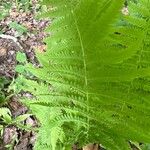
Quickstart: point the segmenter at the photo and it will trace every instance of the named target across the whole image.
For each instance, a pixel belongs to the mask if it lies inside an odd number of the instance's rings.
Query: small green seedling
[[[26,33],[28,32],[26,31],[28,31],[26,27],[20,24],[15,21],[13,23],[12,21],[9,25],[9,27],[17,31],[16,35],[14,36],[18,37]]]
[[[17,52],[16,60],[21,63],[25,63],[26,61],[26,57],[25,53],[19,52]]]
[[[25,68],[23,64],[26,63],[27,58],[26,57],[25,53],[19,52],[18,51],[16,58],[16,60],[20,63],[16,66],[15,71],[19,73],[24,73],[25,72]]]

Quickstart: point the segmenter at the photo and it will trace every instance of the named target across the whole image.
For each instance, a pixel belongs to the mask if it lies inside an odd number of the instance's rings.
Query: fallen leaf
[[[45,52],[47,48],[47,47],[44,43],[43,45],[35,46],[34,45],[34,49],[40,50],[38,51],[40,52]]]
[[[0,47],[0,56],[2,56],[6,55],[7,51],[7,49],[3,47]]]
[[[84,147],[83,146],[83,150],[98,150],[98,144],[90,144]]]

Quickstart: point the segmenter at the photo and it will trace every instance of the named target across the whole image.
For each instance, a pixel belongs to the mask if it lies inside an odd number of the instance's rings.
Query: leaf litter
[[[26,56],[27,60],[36,66],[40,65],[36,57],[35,52],[37,50],[40,52],[44,52],[46,49],[46,44],[42,41],[47,35],[44,30],[51,22],[50,20],[38,19],[36,18],[36,14],[40,11],[41,7],[38,2],[38,0],[33,0],[29,3],[27,3],[27,0],[22,3],[17,4],[15,0],[2,0],[0,3],[0,11],[3,12],[0,16],[0,76],[5,77],[9,80],[11,80],[17,76],[15,68],[18,62],[17,61],[18,59],[22,59],[22,56],[17,55],[18,52],[23,52]],[[34,131],[28,131],[20,129],[14,125],[7,125],[3,130],[2,138],[0,144],[0,150],[10,149],[19,150],[32,150],[34,143],[36,139],[36,135]],[[13,118],[28,113],[29,110],[19,101],[19,96],[12,96],[9,100],[7,106],[10,110]],[[37,119],[33,116],[29,116],[23,123],[25,125],[29,125],[33,127],[37,127],[38,123]],[[33,96],[29,93],[21,93],[25,96],[30,98]],[[16,60],[16,56],[19,57]]]

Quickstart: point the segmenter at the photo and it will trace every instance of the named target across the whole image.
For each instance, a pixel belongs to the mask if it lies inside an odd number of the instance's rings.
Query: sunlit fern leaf
[[[35,97],[31,100],[23,101],[28,105],[39,120],[41,124],[41,128],[39,128],[39,137],[36,143],[35,149],[43,149],[43,146],[49,147],[44,149],[61,150],[60,145],[65,146],[71,145],[77,141],[82,145],[93,142],[100,143],[104,145],[109,150],[129,150],[128,140],[150,143],[150,101],[149,103],[150,95],[150,52],[149,48],[150,42],[150,22],[149,20],[150,14],[149,10],[150,4],[149,0],[143,0],[138,3],[129,3],[129,15],[120,17],[124,19],[122,23],[118,22],[117,15],[119,15],[123,6],[123,1],[113,0],[104,0],[100,1],[90,0],[42,0],[46,4],[52,6],[52,13],[43,14],[42,17],[53,16],[54,18],[53,24],[47,28],[47,32],[51,32],[52,36],[45,39],[48,47],[47,52],[42,54],[37,54],[42,67],[40,68],[35,68],[31,65],[26,66],[28,69],[38,80],[30,80],[25,78],[21,78],[23,85],[20,89],[31,92]],[[59,137],[58,134],[60,130],[63,135]],[[42,131],[45,136],[42,137]],[[56,131],[57,128],[61,129]]]

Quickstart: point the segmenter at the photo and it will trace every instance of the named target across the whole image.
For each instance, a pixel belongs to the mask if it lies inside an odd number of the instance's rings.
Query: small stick
[[[9,35],[1,34],[0,33],[0,38],[8,39],[11,40],[18,45],[18,46],[22,51],[23,48],[18,41],[19,40],[15,37]]]

